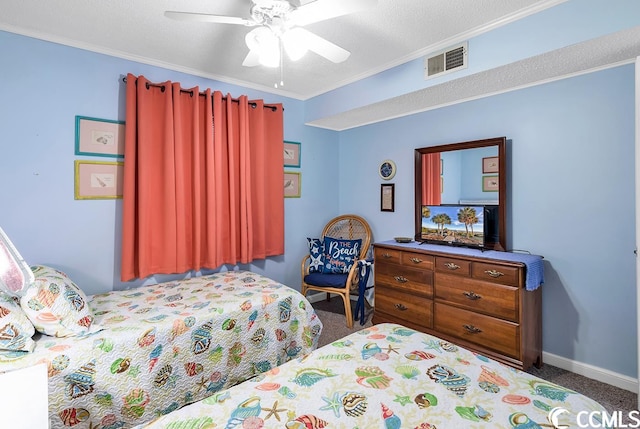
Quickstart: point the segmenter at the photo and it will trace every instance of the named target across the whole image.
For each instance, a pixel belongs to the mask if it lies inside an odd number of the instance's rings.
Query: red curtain
[[[440,153],[430,153],[422,155],[422,205],[441,205],[441,162]]]
[[[184,91],[178,83],[166,82],[156,85],[145,78],[128,74],[126,83],[126,134],[125,141],[121,280],[126,281],[155,274],[183,273],[191,270],[212,269],[224,264],[248,263],[253,260],[284,254],[284,227],[283,110],[280,104],[265,106],[262,100],[250,102],[245,95],[234,101],[230,95],[208,89],[200,94],[198,86]]]

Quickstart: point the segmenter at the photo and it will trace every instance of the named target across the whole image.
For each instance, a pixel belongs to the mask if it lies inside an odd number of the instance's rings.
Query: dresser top
[[[404,248],[408,250],[416,250],[431,251],[439,253],[443,253],[482,258],[525,263],[529,261],[541,259],[542,256],[525,253],[510,252],[491,250],[484,250],[460,246],[454,246],[423,243],[418,241],[414,241],[407,243],[401,243],[394,240],[375,242],[374,245],[389,245]]]
[[[440,253],[441,254],[454,255],[499,261],[505,261],[524,264],[527,268],[526,289],[530,290],[534,290],[544,282],[543,265],[543,257],[539,255],[491,250],[483,250],[472,248],[432,244],[413,241],[408,243],[400,243],[392,240],[373,243],[376,246],[390,246],[406,250],[411,250]]]

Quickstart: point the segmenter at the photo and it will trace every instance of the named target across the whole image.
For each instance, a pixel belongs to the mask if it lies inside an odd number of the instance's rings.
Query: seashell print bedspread
[[[556,414],[559,423],[576,427],[576,412],[604,411],[598,403],[580,394],[504,365],[432,336],[398,325],[384,323],[357,332],[235,386],[143,425],[140,429],[273,428],[313,429],[318,428],[442,429],[451,428],[535,428],[554,427],[548,419],[549,412],[556,406],[568,410]]]
[[[0,357],[0,373],[44,361],[49,365],[49,403],[51,428],[84,428],[114,429],[129,428],[175,410],[185,405],[215,394],[223,389],[308,353],[316,348],[322,325],[308,301],[297,291],[262,275],[245,271],[231,271],[184,280],[91,296],[90,304],[95,316],[95,323],[103,327],[103,331],[83,337],[61,338],[39,336],[35,351],[17,360]]]

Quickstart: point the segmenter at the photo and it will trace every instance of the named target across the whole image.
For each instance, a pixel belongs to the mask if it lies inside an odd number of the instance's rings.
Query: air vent
[[[462,43],[462,44],[452,47],[431,55],[425,59],[425,79],[427,79],[454,71],[463,69],[467,67],[467,50],[468,46],[467,42]]]

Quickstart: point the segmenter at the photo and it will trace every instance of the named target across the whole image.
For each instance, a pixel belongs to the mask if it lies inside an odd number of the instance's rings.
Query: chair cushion
[[[362,241],[361,239],[353,240],[329,237],[324,237],[324,260],[323,273],[348,273],[355,262],[359,257]]]
[[[324,287],[344,288],[349,274],[334,274],[314,273],[310,273],[304,277],[304,282],[310,285]]]
[[[316,238],[311,238],[307,237],[310,258],[309,273],[322,272],[324,264],[324,243],[322,239]]]

